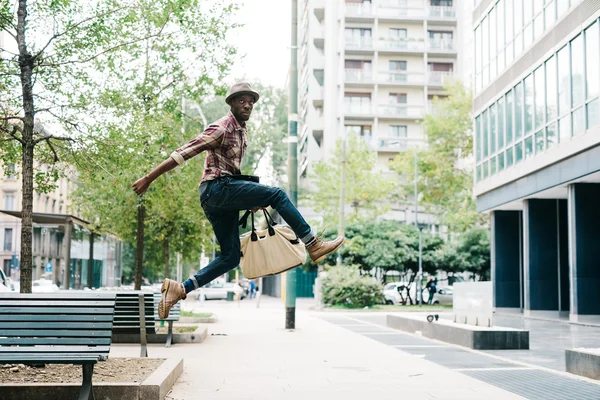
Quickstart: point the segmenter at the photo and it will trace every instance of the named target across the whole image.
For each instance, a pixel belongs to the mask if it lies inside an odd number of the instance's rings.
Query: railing
[[[449,6],[430,6],[428,10],[429,10],[428,14],[430,18],[451,19],[456,19],[456,8]]]
[[[424,18],[426,14],[425,12],[426,8],[423,0],[389,0],[383,2],[379,7],[377,13],[379,17],[388,18],[399,18],[420,19]]]
[[[350,16],[369,17],[373,16],[373,6],[369,3],[346,3],[346,15]]]
[[[428,76],[428,85],[444,86],[448,80],[449,81],[453,76],[453,72],[451,71],[429,71]]]
[[[381,47],[389,50],[406,51],[424,51],[425,47],[423,39],[413,38],[409,38],[405,39],[383,39],[381,42]]]
[[[413,118],[418,119],[423,117],[424,112],[423,107],[419,106],[411,106],[400,104],[389,104],[387,105],[380,105],[378,110],[381,117],[396,118],[406,118],[408,119]]]
[[[347,114],[358,115],[372,115],[373,113],[373,107],[369,104],[370,105],[360,104],[350,104],[346,103],[345,106],[345,113]]]
[[[403,71],[386,71],[384,72],[380,72],[379,77],[379,81],[383,83],[408,84],[415,84],[422,85],[425,80],[424,74],[418,73],[414,73]]]
[[[431,50],[451,51],[455,51],[454,44],[454,40],[452,39],[431,39],[428,44],[428,48]]]
[[[377,139],[378,145],[378,151],[405,151],[409,149],[409,144],[407,138],[403,137],[383,137]]]
[[[373,44],[372,37],[362,36],[364,37],[346,37],[346,48],[367,49],[371,49],[373,48]]]
[[[372,71],[368,70],[360,69],[355,69],[345,68],[345,80],[352,82],[370,82],[373,80]]]

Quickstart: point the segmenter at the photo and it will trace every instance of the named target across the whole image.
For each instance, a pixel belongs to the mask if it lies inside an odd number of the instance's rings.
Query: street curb
[[[114,400],[118,399],[137,400],[164,400],[166,395],[171,389],[183,371],[183,358],[172,357],[167,359],[145,380],[141,383],[129,382],[106,382],[94,383],[93,388],[95,400]],[[10,384],[0,383],[0,400],[29,400],[33,399],[40,400],[73,399],[78,398],[81,383],[46,383]]]

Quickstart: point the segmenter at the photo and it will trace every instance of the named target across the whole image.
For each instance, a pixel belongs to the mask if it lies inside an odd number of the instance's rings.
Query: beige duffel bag
[[[254,222],[254,215],[250,212],[252,220],[252,230],[249,232],[240,236],[241,246],[241,259],[240,264],[244,277],[248,279],[252,279],[270,275],[274,275],[299,266],[303,264],[306,258],[305,247],[301,240],[297,236],[290,227],[277,225],[266,210],[263,210],[269,228],[262,230],[256,230]],[[243,219],[248,217],[248,212]]]

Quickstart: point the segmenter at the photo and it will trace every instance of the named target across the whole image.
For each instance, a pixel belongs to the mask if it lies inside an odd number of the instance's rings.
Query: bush
[[[371,277],[367,276],[361,276],[358,267],[354,266],[338,266],[329,268],[326,275],[323,279],[322,285],[323,299],[324,303],[330,305],[340,305],[355,308],[361,308],[383,303],[382,286]]]

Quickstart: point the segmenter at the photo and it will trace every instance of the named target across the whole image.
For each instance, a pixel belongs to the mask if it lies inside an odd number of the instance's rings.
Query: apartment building
[[[475,191],[478,211],[491,213],[492,253],[492,274],[496,307],[521,311],[526,314],[569,319],[573,321],[600,321],[600,270],[598,266],[600,233],[600,70],[600,3],[596,0],[480,0],[473,12],[475,53],[474,98],[473,106],[476,162]]]

